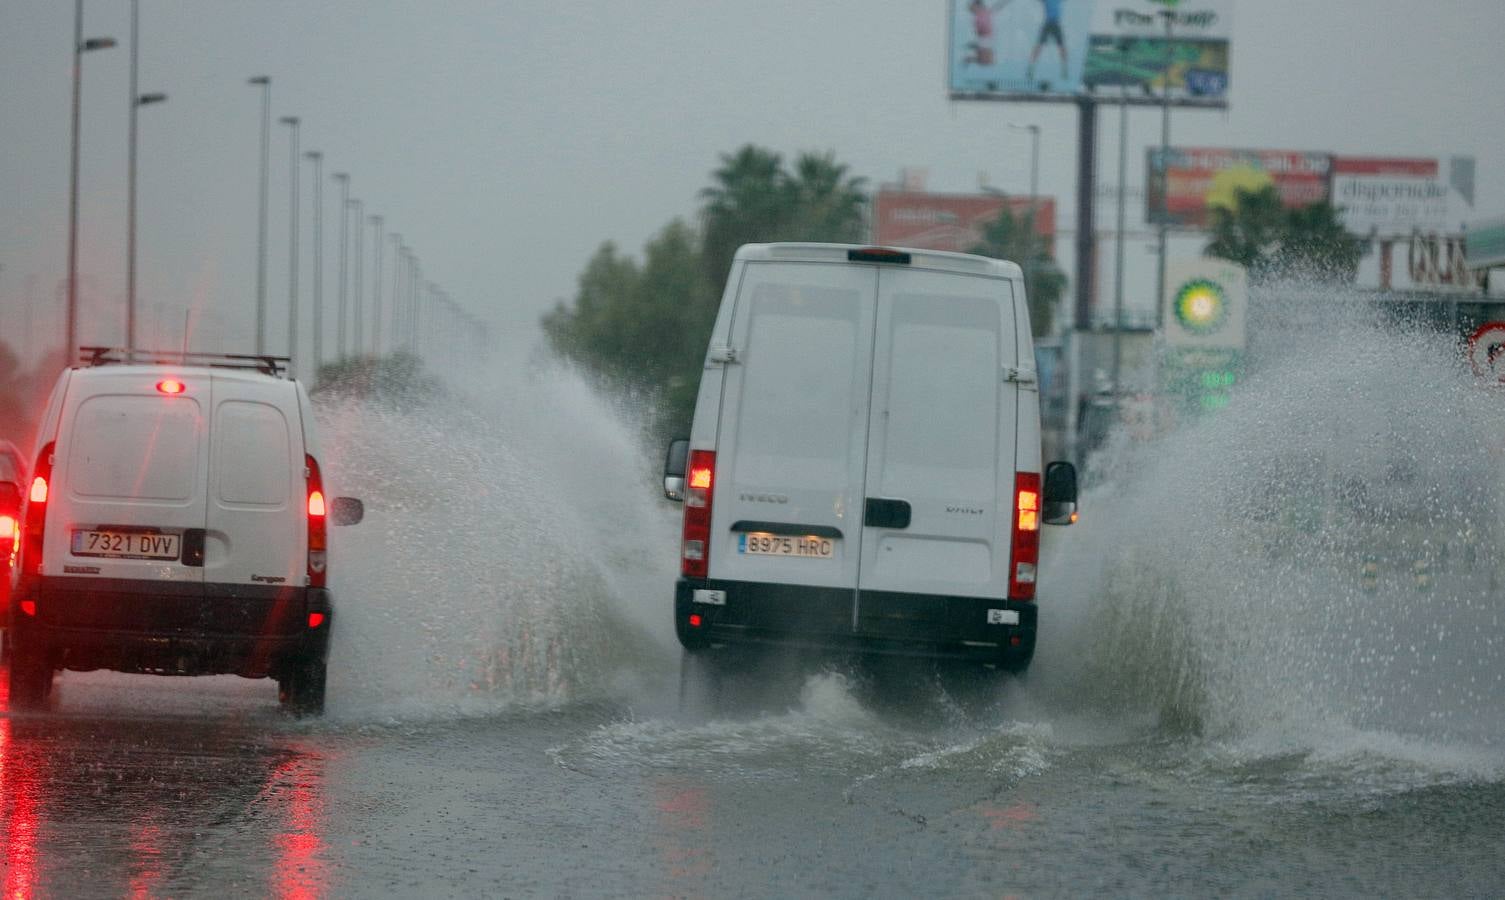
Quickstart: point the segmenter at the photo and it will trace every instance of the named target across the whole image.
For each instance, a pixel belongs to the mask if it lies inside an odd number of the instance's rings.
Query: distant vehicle
[[[176,354],[164,357],[86,347],[87,363],[62,372],[47,404],[22,511],[22,542],[13,594],[10,699],[21,708],[45,704],[57,670],[104,669],[169,675],[232,674],[276,678],[282,705],[296,713],[320,713],[324,707],[327,657],[333,612],[328,583],[327,524],[355,524],[364,516],[361,501],[325,495],[311,403],[301,384],[284,377],[283,361],[276,358]]]
[[[1042,478],[1039,397],[1022,271],[1012,263],[963,254],[823,244],[746,245],[736,253],[705,362],[690,438],[672,443],[665,466],[665,494],[685,503],[681,576],[676,587],[674,621],[680,643],[692,653],[732,644],[790,645],[973,661],[1017,673],[1029,667],[1037,633],[1036,588],[1040,524],[1069,524],[1075,518],[1076,474],[1070,463],[1052,463]]]
[[[15,562],[15,553],[18,546],[20,509],[26,469],[23,456],[13,443],[0,440],[0,570],[4,570],[0,582],[0,628],[8,624],[9,599],[11,582],[11,571]]]

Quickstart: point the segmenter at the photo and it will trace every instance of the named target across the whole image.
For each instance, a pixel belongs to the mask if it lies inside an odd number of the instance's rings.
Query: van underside
[[[1030,601],[866,591],[857,594],[853,589],[706,579],[680,578],[676,584],[675,621],[677,635],[686,649],[697,650],[719,645],[762,645],[975,662],[1017,672],[1027,668],[1034,652],[1038,608]],[[710,591],[719,603],[696,602],[696,593]],[[692,615],[698,616],[699,625],[692,624]]]
[[[205,584],[80,578],[42,578],[35,593],[36,616],[13,613],[16,641],[33,653],[44,654],[52,668],[84,671],[96,669],[168,675],[235,674],[251,678],[275,677],[300,664],[326,660],[332,615],[329,591],[321,588]],[[310,612],[325,616],[317,629],[308,627]]]

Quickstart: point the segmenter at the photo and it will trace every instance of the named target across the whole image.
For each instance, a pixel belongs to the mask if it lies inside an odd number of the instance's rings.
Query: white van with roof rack
[[[1029,665],[1036,642],[1039,526],[1075,521],[1076,473],[1070,463],[1053,463],[1042,472],[1039,400],[1023,274],[1013,263],[964,254],[825,244],[746,245],[736,252],[705,360],[690,438],[672,443],[665,468],[665,494],[686,504],[673,621],[681,644],[692,653],[735,644],[769,644],[971,661],[1017,673]]]
[[[301,384],[286,377],[285,358],[84,349],[84,363],[61,373],[45,409],[21,516],[21,543],[11,600],[11,705],[32,708],[47,702],[57,671],[102,669],[171,675],[222,674],[276,678],[282,704],[296,713],[321,713],[333,609],[328,585],[328,524],[354,524],[364,516],[360,500],[326,497],[311,401]]]

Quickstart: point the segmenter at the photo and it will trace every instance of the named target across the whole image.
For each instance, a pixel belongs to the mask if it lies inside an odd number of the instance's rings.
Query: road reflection
[[[234,686],[206,695],[222,708],[205,711],[203,694],[174,711],[171,703],[141,703],[142,694],[159,702],[167,689],[195,690],[181,680],[118,676],[88,684],[89,696],[79,712],[64,703],[48,714],[11,714],[5,688],[9,675],[0,667],[0,839],[4,847],[3,900],[83,894],[148,898],[219,890],[289,898],[313,898],[330,894],[324,778],[328,757],[313,735],[302,732],[256,695]]]

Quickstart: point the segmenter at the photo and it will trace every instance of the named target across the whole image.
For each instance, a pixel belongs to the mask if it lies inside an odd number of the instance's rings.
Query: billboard
[[[1147,220],[1153,224],[1200,228],[1209,225],[1213,207],[1232,208],[1238,190],[1256,190],[1274,184],[1285,206],[1293,208],[1329,199],[1329,185],[1332,158],[1329,154],[1299,151],[1170,147],[1162,157],[1161,147],[1147,150]]]
[[[1374,235],[1381,238],[1407,236],[1417,231],[1428,233],[1457,233],[1472,204],[1455,186],[1454,172],[1444,173],[1442,164],[1434,158],[1333,157],[1331,200],[1342,210],[1341,217],[1349,232],[1360,235]],[[1462,161],[1472,171],[1472,158],[1464,158],[1450,163],[1449,170],[1456,169]]]
[[[1103,100],[1158,105],[1167,89],[1173,104],[1226,107],[1229,87],[1232,0],[949,0],[948,84],[953,97],[1062,100],[1087,92]],[[1167,40],[1164,12],[1173,16],[1172,36]]]
[[[1033,201],[1026,196],[947,194],[882,189],[877,194],[874,205],[874,242],[880,245],[961,252],[968,252],[981,241],[983,228],[997,219],[1004,208],[1010,209],[1017,218],[1029,212]],[[1038,198],[1034,203],[1036,207],[1035,229],[1048,242],[1052,242],[1055,228],[1055,206],[1053,198]]]

